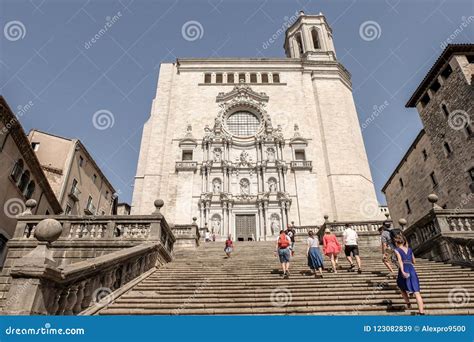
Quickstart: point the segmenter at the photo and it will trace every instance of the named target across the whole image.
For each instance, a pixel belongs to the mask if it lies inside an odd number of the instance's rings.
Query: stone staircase
[[[340,265],[344,268],[336,274],[324,272],[324,279],[315,279],[308,271],[305,254],[306,250],[303,242],[297,242],[295,255],[290,268],[291,274],[289,279],[282,278],[277,257],[273,254],[274,242],[237,242],[231,259],[225,259],[222,242],[203,243],[197,250],[182,250],[176,253],[174,261],[165,265],[124,293],[112,303],[97,312],[101,315],[151,315],[201,315],[220,314],[224,315],[245,314],[301,314],[342,315],[408,315],[417,313],[417,306],[413,297],[411,310],[405,309],[394,279],[386,279],[387,272],[381,261],[380,251],[367,248],[361,250],[364,273],[347,272],[348,264],[345,258],[340,258]],[[419,259],[416,266],[420,278],[426,313],[430,315],[474,314],[474,273],[472,269]],[[326,267],[330,264],[326,257]]]

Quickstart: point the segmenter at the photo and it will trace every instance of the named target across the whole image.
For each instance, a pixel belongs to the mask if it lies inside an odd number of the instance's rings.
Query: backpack
[[[278,248],[283,249],[289,247],[290,243],[287,238],[287,236],[285,233],[281,233],[278,240]]]
[[[394,238],[399,235],[402,234],[402,230],[399,228],[394,228],[389,230],[391,240],[394,241]]]

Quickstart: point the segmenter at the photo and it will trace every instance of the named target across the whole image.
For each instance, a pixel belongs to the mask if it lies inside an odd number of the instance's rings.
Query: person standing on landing
[[[414,266],[415,260],[412,249],[408,247],[407,242],[404,236],[400,234],[395,237],[394,240],[396,247],[394,251],[399,265],[399,270],[397,280],[397,286],[400,288],[402,296],[405,301],[407,308],[411,308],[411,305],[408,294],[414,294],[418,305],[419,314],[424,316],[424,305],[420,290],[419,278]]]
[[[324,254],[330,258],[332,266],[332,272],[337,273],[338,261],[338,255],[341,251],[341,246],[335,235],[331,233],[331,229],[327,228],[326,227],[325,232],[323,239],[323,244]]]
[[[349,271],[353,271],[354,267],[355,267],[352,258],[353,255],[355,257],[358,268],[358,273],[360,274],[362,273],[361,260],[359,255],[358,242],[358,235],[355,230],[351,228],[349,224],[345,224],[345,229],[343,233],[343,240],[344,250],[346,257],[350,264]]]
[[[284,278],[289,278],[289,270],[291,253],[290,248],[291,244],[291,240],[289,236],[285,234],[285,231],[281,230],[278,237],[276,241],[276,248],[275,255],[278,253],[279,258],[283,272]]]
[[[307,248],[307,253],[308,265],[313,272],[313,273],[317,279],[318,277],[315,270],[319,270],[319,277],[323,279],[322,267],[323,269],[323,257],[320,251],[319,246],[319,242],[317,237],[314,237],[313,231],[308,231]]]

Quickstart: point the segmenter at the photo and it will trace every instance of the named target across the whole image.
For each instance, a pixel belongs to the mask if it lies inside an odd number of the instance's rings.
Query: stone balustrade
[[[176,238],[175,248],[195,248],[199,246],[199,241],[201,236],[200,231],[197,224],[197,218],[193,216],[193,223],[189,225],[175,225],[171,228],[173,233]]]
[[[296,161],[291,161],[291,162],[290,166],[292,170],[312,170],[312,161],[298,160]]]
[[[432,204],[432,208],[426,215],[404,230],[404,234],[415,254],[420,257],[428,258],[432,260],[448,262],[455,264],[467,265],[474,266],[474,209],[443,209],[436,204],[438,200],[437,196],[433,194],[427,197]]]
[[[46,217],[31,215],[32,203],[28,203],[27,210],[19,217],[15,236],[8,244],[9,249],[3,273],[2,290],[3,298],[3,312],[9,314],[78,314],[91,305],[100,305],[97,297],[102,297],[104,293],[112,295],[141,275],[171,260],[173,248],[176,238],[160,211],[164,201],[158,200],[154,202],[156,209],[151,215],[129,216],[50,216]]]

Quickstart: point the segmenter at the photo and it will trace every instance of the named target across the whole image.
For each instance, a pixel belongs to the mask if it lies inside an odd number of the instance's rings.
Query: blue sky
[[[35,128],[63,136],[81,139],[120,194],[120,200],[130,202],[143,125],[149,116],[161,62],[172,62],[178,57],[284,57],[282,36],[274,43],[264,47],[264,43],[296,12],[303,8],[307,14],[324,13],[333,29],[337,57],[352,74],[354,96],[361,124],[372,118],[371,122],[363,125],[363,134],[379,202],[386,203],[380,190],[421,128],[421,124],[416,111],[403,106],[440,53],[444,42],[451,37],[453,42],[474,42],[474,2],[466,0],[434,1],[423,0],[333,1],[281,1],[181,0],[175,1],[125,0],[116,1],[0,0],[0,93],[6,98],[13,110],[18,110],[32,102],[31,109],[21,114],[20,120],[26,130]],[[184,39],[181,28],[189,21],[197,21],[202,27],[201,36],[194,40]],[[109,111],[114,120],[94,126],[93,116],[97,111]],[[108,21],[114,21],[105,34],[87,48],[87,44]],[[364,23],[370,28],[361,34]]]

